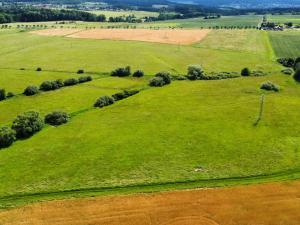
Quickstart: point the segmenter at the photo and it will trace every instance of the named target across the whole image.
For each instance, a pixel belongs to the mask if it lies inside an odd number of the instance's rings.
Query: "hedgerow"
[[[45,120],[44,120],[46,124],[49,124],[54,126],[58,126],[60,125],[68,122],[69,118],[68,114],[65,112],[59,111],[55,111],[51,113],[50,113],[45,116]]]

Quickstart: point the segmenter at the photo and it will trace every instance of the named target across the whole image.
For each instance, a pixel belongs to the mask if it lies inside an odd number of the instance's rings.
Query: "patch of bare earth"
[[[39,225],[123,225],[238,225],[300,225],[300,181],[295,182],[267,184],[227,188],[207,189],[168,192],[151,194],[141,194],[126,196],[102,197],[83,199],[63,200],[34,204],[22,208],[5,211],[0,213],[0,225],[22,224]]]
[[[60,36],[65,36],[73,38],[99,39],[104,40],[117,40],[138,41],[153,42],[171,44],[189,45],[200,41],[211,31],[207,29],[197,30],[166,29],[159,30],[141,29],[97,29],[83,30],[79,31],[75,29],[63,29]],[[43,35],[55,36],[59,36],[59,29],[49,29],[45,30],[41,30],[35,31],[32,33]],[[66,32],[69,30],[69,34]]]

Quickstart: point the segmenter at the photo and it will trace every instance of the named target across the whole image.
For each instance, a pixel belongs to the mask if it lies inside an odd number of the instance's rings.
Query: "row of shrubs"
[[[54,90],[59,89],[66,86],[72,86],[81,83],[92,81],[92,77],[90,76],[84,76],[77,79],[73,78],[66,79],[65,81],[60,80],[50,81],[45,81],[41,84],[39,88],[35,86],[29,86],[24,90],[23,94],[27,96],[31,96],[36,94],[40,92],[38,91],[50,91]]]
[[[298,68],[300,68],[300,57],[296,57],[298,58],[281,58],[277,59],[277,62],[281,64],[286,67],[294,68],[295,71]]]
[[[144,72],[141,70],[136,70],[133,74],[131,73],[131,69],[130,66],[129,66],[122,68],[118,68],[114,70],[111,72],[111,76],[124,77],[129,76],[132,74],[132,76],[135,77],[142,77],[144,76]]]
[[[152,78],[149,83],[150,86],[160,87],[170,83],[171,83],[172,78],[174,80],[217,80],[235,78],[242,76],[264,76],[267,74],[261,71],[252,71],[251,72],[249,68],[246,68],[242,69],[241,74],[239,74],[235,72],[226,72],[214,73],[206,74],[200,65],[192,65],[188,67],[187,75],[183,76],[172,76],[167,72],[160,72],[155,75],[156,76]]]
[[[96,100],[95,104],[94,102],[94,107],[98,107],[101,108],[112,104],[116,101],[118,101],[129,97],[138,93],[139,93],[139,90],[125,90],[125,91],[114,94],[111,96],[102,96]]]
[[[64,112],[56,111],[49,114],[45,116],[44,121],[40,116],[38,112],[33,111],[29,111],[17,116],[13,123],[11,127],[6,126],[0,127],[0,148],[9,147],[12,143],[18,139],[26,139],[30,137],[39,131],[43,128],[45,123],[50,125],[57,126],[68,122],[69,118],[68,114]]]

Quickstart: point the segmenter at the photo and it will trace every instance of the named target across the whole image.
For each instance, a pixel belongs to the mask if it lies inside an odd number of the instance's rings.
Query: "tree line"
[[[63,10],[50,9],[31,7],[23,7],[11,6],[9,7],[4,7],[0,8],[0,23],[23,22],[33,22],[48,21],[71,20],[85,21],[94,22],[102,22],[106,21],[106,15],[97,15],[90,13],[82,11],[72,10],[67,10],[61,9]]]

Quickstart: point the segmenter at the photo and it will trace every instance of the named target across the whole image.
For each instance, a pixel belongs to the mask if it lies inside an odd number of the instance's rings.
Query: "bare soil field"
[[[34,204],[21,208],[0,212],[0,225],[22,224],[39,225],[55,225],[59,224],[66,225],[102,225],[106,224],[121,225],[216,225],[293,225],[300,224],[300,181],[293,182],[255,185],[247,186],[224,188],[178,191],[149,194],[141,194],[125,196],[102,197],[81,199],[63,200]]]
[[[175,30],[164,29],[160,30],[140,29],[94,29],[88,30],[68,29],[47,29],[43,30],[33,31],[32,33],[41,35],[58,36],[64,36],[74,38],[96,39],[107,40],[119,40],[140,41],[161,43],[172,44],[176,44],[187,45],[195,43],[200,41],[211,31],[207,29],[199,30]]]
[[[65,36],[81,31],[80,29],[72,29],[62,28],[60,29],[48,29],[32,31],[31,33],[45,36]]]

